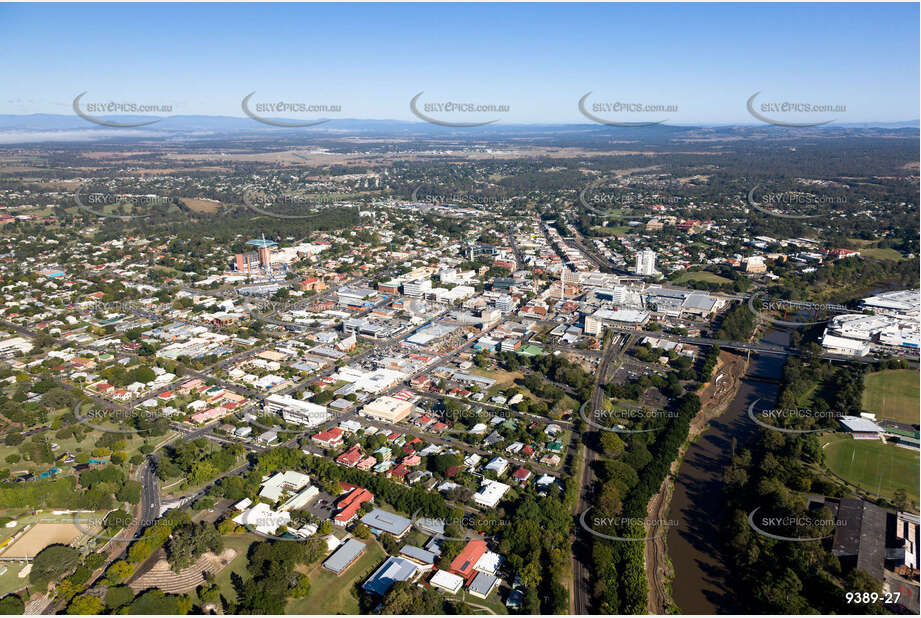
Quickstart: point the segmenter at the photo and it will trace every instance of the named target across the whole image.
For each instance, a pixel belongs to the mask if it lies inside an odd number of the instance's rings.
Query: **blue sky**
[[[289,4],[64,4],[0,5],[0,114],[71,113],[72,98],[86,90],[88,100],[120,100],[171,106],[176,113],[243,116],[239,100],[254,90],[258,100],[342,105],[341,117],[413,120],[408,101],[421,90],[431,99],[509,105],[502,122],[587,122],[577,109],[578,98],[593,90],[593,100],[678,105],[678,112],[666,114],[673,123],[755,122],[745,109],[746,99],[758,90],[769,100],[791,100],[846,105],[847,113],[836,116],[846,122],[909,120],[919,118],[919,4],[340,4],[299,5]]]

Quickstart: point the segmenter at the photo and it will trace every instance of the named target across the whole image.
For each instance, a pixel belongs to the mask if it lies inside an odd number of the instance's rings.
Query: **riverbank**
[[[647,609],[650,614],[667,614],[669,606],[674,606],[668,591],[667,584],[673,576],[673,567],[668,558],[666,536],[655,523],[665,521],[674,491],[674,480],[688,447],[705,431],[711,421],[723,413],[735,397],[749,364],[746,358],[723,350],[718,357],[711,381],[704,384],[700,391],[701,409],[691,422],[687,439],[680,449],[678,457],[672,462],[670,469],[659,490],[650,500],[647,506],[646,534],[653,539],[645,544],[644,554],[648,586],[648,600]]]

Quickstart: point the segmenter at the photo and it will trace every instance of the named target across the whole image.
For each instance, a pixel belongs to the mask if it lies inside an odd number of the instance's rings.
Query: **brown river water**
[[[672,584],[672,599],[684,614],[725,614],[745,612],[744,603],[733,594],[732,575],[722,566],[720,528],[723,515],[722,472],[731,460],[734,437],[739,448],[756,435],[756,426],[747,416],[748,405],[760,398],[772,406],[776,401],[780,385],[763,379],[776,380],[780,378],[784,360],[783,356],[754,356],[736,395],[722,415],[712,421],[709,426],[688,449],[678,471],[674,493],[669,507],[668,520],[676,522],[667,537],[668,554],[675,572]],[[772,330],[761,341],[765,343],[788,345],[788,334]]]

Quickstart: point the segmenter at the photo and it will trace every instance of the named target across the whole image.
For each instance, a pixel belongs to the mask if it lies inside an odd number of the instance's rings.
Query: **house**
[[[333,516],[333,524],[344,527],[356,518],[361,506],[366,502],[374,503],[374,495],[366,489],[345,483],[340,483],[340,487],[346,492],[340,498],[336,506],[338,510],[337,514]]]
[[[335,427],[331,429],[322,431],[312,436],[313,441],[327,448],[333,448],[342,444],[344,440],[344,432],[340,427]]]
[[[461,577],[468,582],[472,581],[476,574],[474,567],[478,561],[487,551],[487,543],[482,540],[470,540],[450,564],[450,571],[456,575]]]
[[[358,462],[355,467],[358,469],[367,471],[372,469],[376,465],[377,461],[375,457],[369,455]]]
[[[500,482],[487,479],[484,479],[480,489],[474,495],[474,500],[477,504],[491,508],[495,507],[501,499],[504,494],[510,489],[510,486]]]
[[[512,474],[512,478],[520,484],[525,485],[532,475],[531,471],[523,467],[518,467]]]
[[[357,444],[356,444],[336,458],[336,462],[347,467],[354,467],[361,461],[362,457],[361,447]]]
[[[501,457],[496,457],[485,466],[485,470],[490,470],[495,472],[497,476],[501,476],[505,473],[509,466],[509,462]]]
[[[401,463],[389,471],[389,474],[396,480],[402,481],[403,479],[409,471],[406,465]]]

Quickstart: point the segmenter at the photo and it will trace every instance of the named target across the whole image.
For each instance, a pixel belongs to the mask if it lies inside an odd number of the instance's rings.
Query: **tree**
[[[0,599],[0,615],[20,615],[24,613],[25,606],[23,601],[17,594],[9,594]]]
[[[111,564],[106,571],[106,577],[111,581],[115,583],[119,583],[131,576],[134,571],[134,566],[122,559]]]
[[[56,581],[70,573],[78,565],[80,558],[80,551],[65,545],[55,544],[45,548],[34,557],[32,564],[32,569],[29,575],[31,583],[42,590],[49,582]]]
[[[98,597],[87,594],[73,599],[67,609],[67,614],[74,615],[97,615],[102,613],[105,608],[104,604]]]
[[[92,571],[94,571],[100,567],[105,564],[106,558],[104,554],[96,552],[98,553],[92,553],[87,555],[84,561],[85,566]]]
[[[170,538],[166,546],[167,558],[173,571],[177,573],[190,566],[203,554],[207,551],[218,553],[223,550],[223,541],[214,526],[209,522],[202,522],[198,524],[191,523],[180,526],[173,530]]]
[[[296,581],[289,590],[290,595],[294,598],[304,598],[309,594],[311,587],[310,581],[308,577],[301,573],[297,573],[295,577]]]
[[[105,599],[105,604],[108,609],[113,610],[123,606],[131,602],[135,596],[133,590],[127,586],[113,586],[108,588]]]

